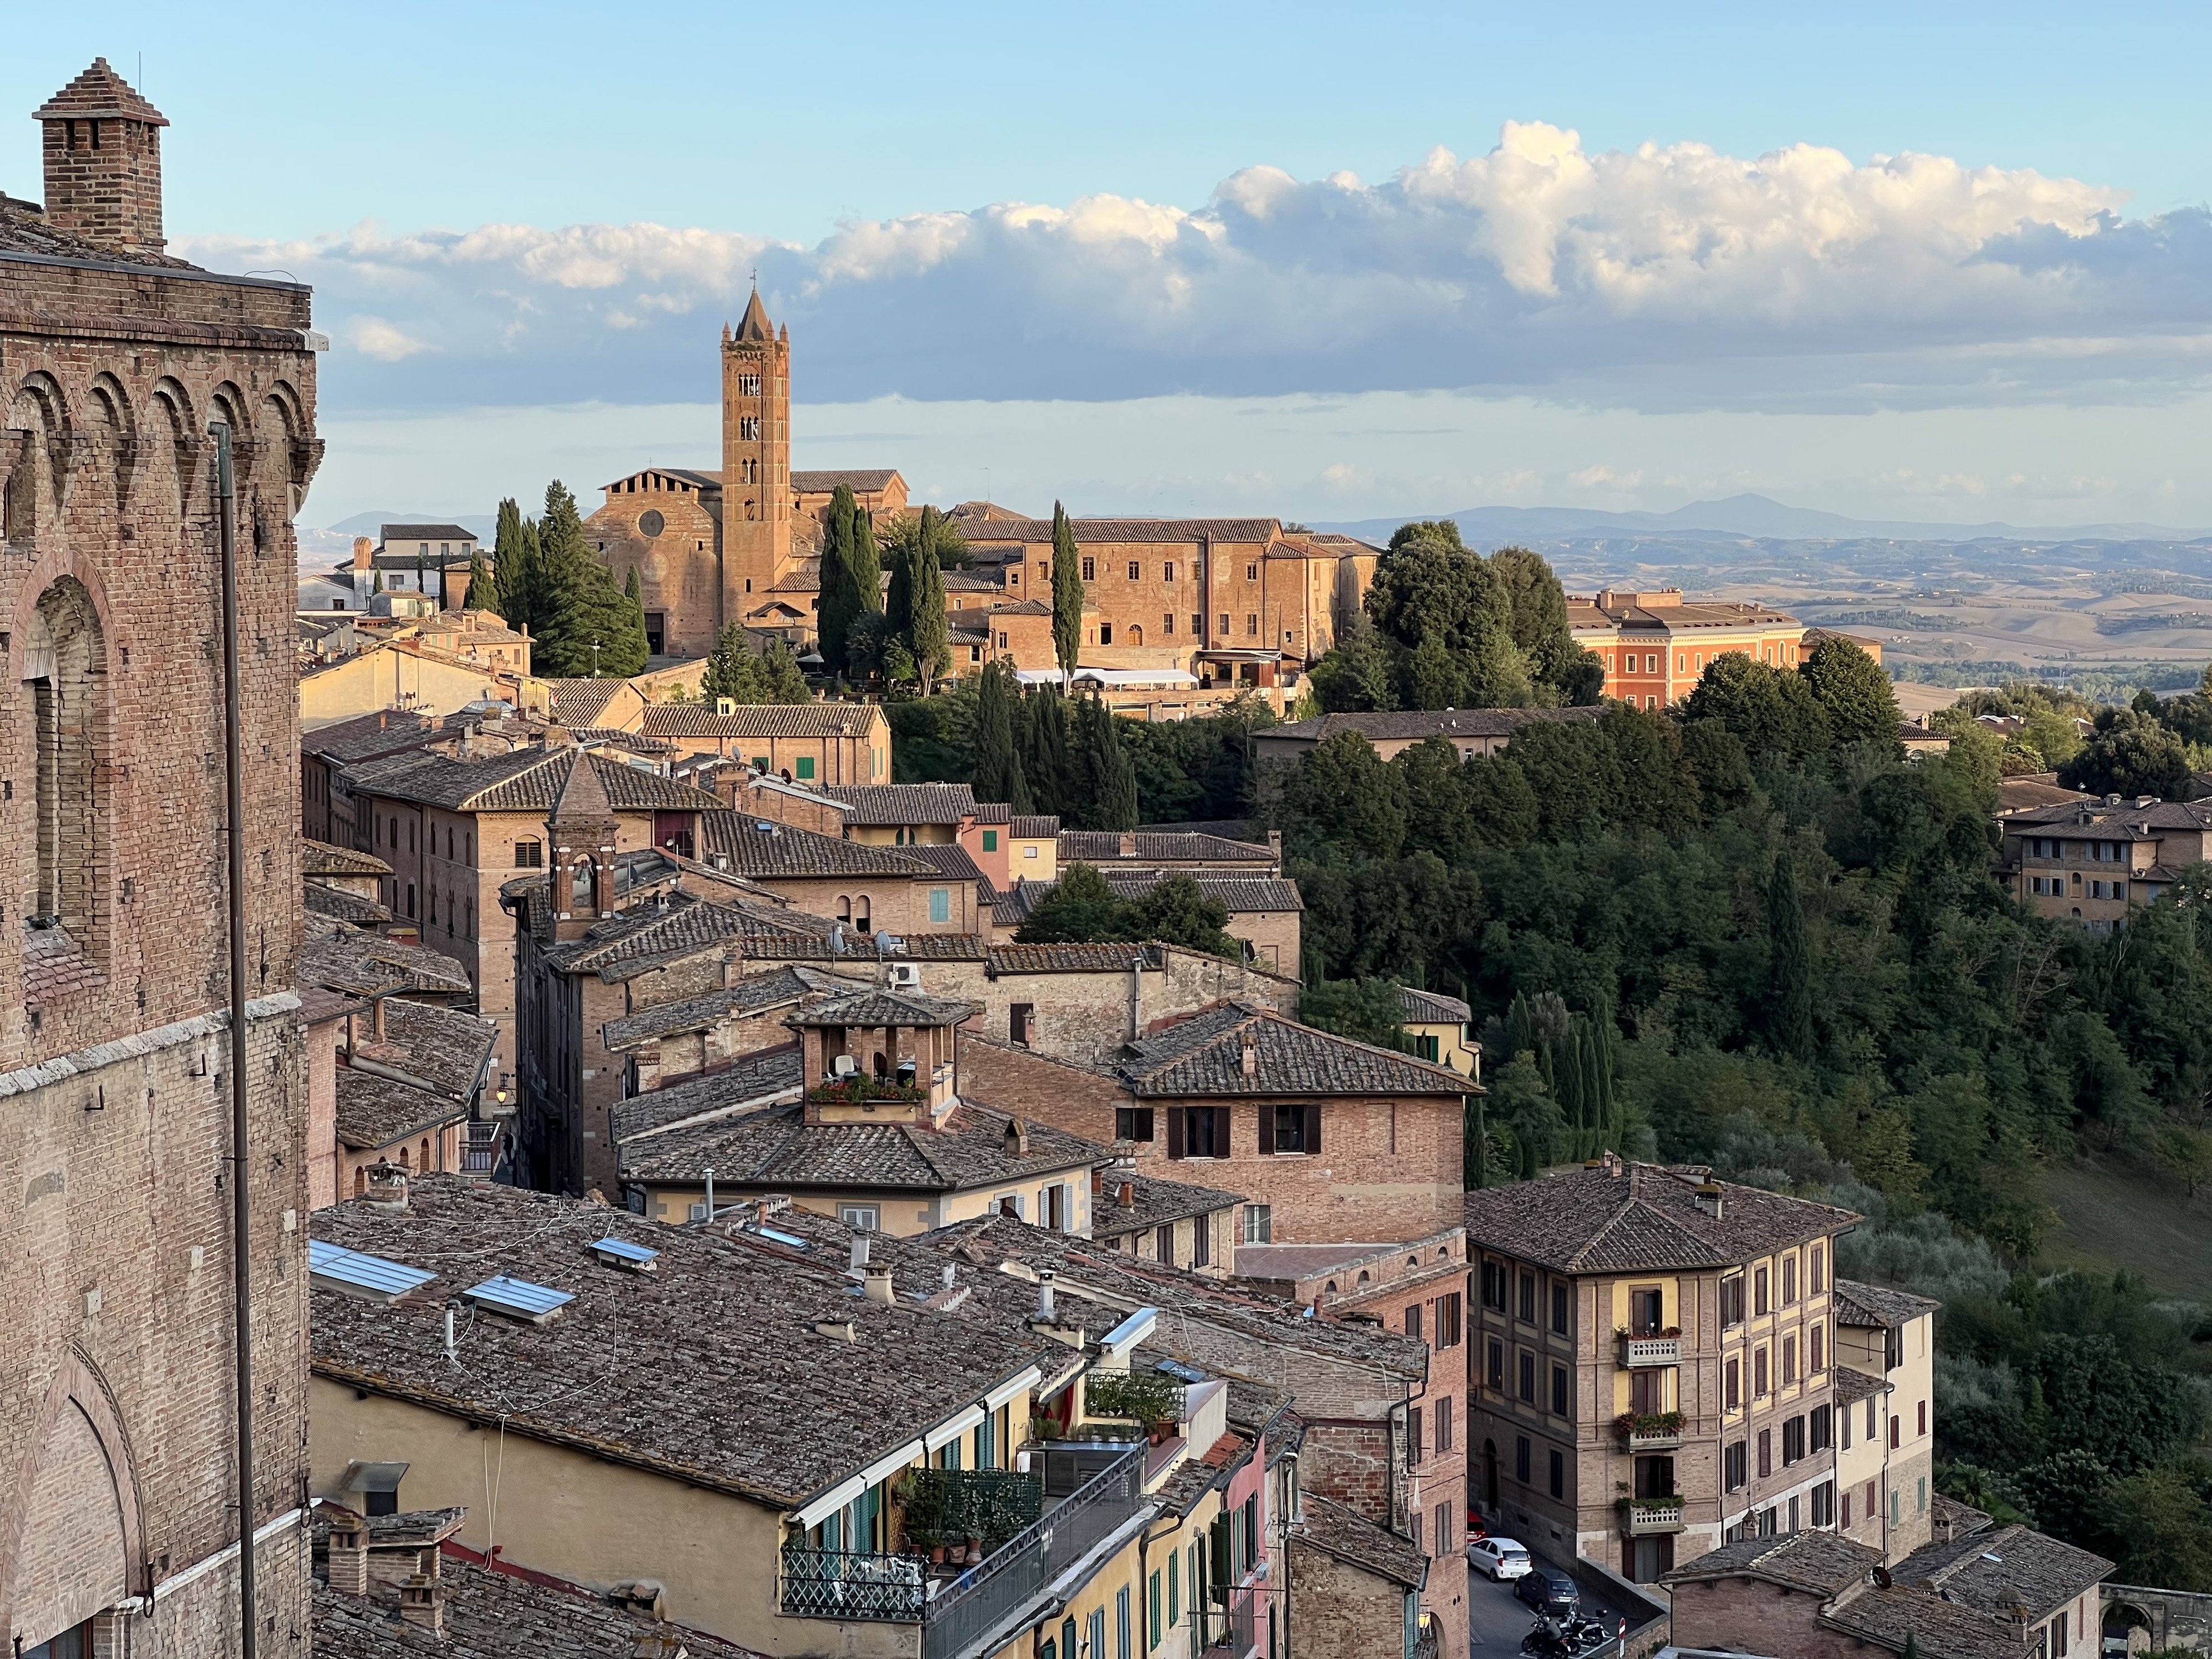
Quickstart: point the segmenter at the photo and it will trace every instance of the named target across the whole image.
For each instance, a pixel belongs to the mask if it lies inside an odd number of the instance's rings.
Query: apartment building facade
[[[2172,891],[2184,869],[2212,855],[2212,800],[2183,803],[2111,795],[2070,800],[1998,815],[2002,837],[1998,875],[2017,901],[2045,917],[2074,921],[2095,933],[2124,926],[2130,914]]]
[[[1740,602],[1688,601],[1679,588],[1636,591],[1607,588],[1590,599],[1570,595],[1567,610],[1574,642],[1597,655],[1605,665],[1604,695],[1649,710],[1669,706],[1695,687],[1706,667],[1719,655],[1743,654],[1777,668],[1795,669],[1810,652],[1804,623],[1778,608]],[[1854,641],[1879,660],[1880,645],[1869,641]]]
[[[1495,1527],[1511,1530],[1537,1548],[1570,1551],[1644,1583],[1727,1539],[1837,1524],[1833,1237],[1857,1218],[1835,1208],[1609,1156],[1578,1171],[1466,1194],[1470,1296],[1471,1425],[1476,1501]]]
[[[1849,1537],[1881,1551],[1893,1563],[1928,1543],[1933,1535],[1934,1319],[1939,1303],[1888,1287],[1839,1279],[1832,1296],[1836,1332],[1837,1528]]]

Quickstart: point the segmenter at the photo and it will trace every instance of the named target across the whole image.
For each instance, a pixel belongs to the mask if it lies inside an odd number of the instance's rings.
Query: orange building
[[[1605,665],[1604,695],[1645,709],[1665,707],[1690,693],[1715,658],[1740,653],[1777,667],[1795,669],[1827,635],[1777,608],[1739,602],[1688,602],[1677,587],[1650,591],[1603,590],[1594,599],[1571,595],[1568,603],[1574,642],[1598,655]],[[1876,641],[1849,636],[1879,663],[1881,647]]]

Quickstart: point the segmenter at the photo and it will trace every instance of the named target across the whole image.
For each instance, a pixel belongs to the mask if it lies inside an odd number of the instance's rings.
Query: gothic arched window
[[[80,948],[92,947],[100,909],[104,850],[100,843],[97,757],[105,738],[106,653],[103,632],[89,592],[75,579],[61,578],[41,594],[32,613],[21,672],[33,726],[37,770],[33,796],[36,880],[33,927],[63,928]]]

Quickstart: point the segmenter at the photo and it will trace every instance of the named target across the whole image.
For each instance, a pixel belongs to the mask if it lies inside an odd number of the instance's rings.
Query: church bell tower
[[[722,625],[745,623],[769,603],[768,592],[792,572],[792,489],[789,470],[789,349],[787,329],[780,332],[771,325],[756,289],[736,330],[726,326],[722,342]],[[808,608],[805,596],[793,596],[800,610]]]

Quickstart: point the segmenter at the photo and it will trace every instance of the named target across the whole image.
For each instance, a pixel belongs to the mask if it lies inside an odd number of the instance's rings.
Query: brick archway
[[[128,1595],[149,1590],[137,1478],[128,1440],[110,1391],[85,1354],[70,1349],[43,1401],[35,1434],[0,1504],[0,1603],[8,1626],[30,1643],[42,1642]]]

